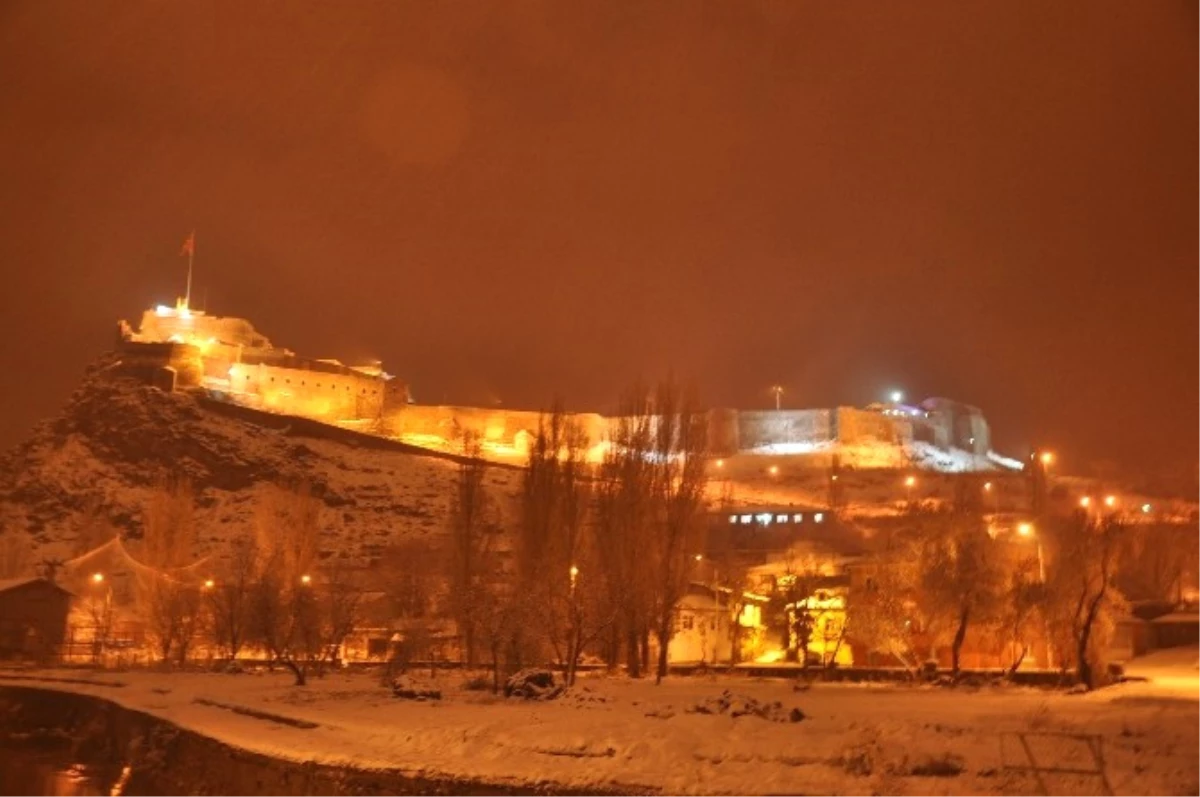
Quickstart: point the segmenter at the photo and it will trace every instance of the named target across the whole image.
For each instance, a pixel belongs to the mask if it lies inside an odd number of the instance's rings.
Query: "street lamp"
[[[207,590],[207,589],[211,589],[214,587],[215,583],[213,579],[206,579],[203,584],[203,588]]]
[[[1040,459],[1043,465],[1046,466],[1053,464],[1055,457],[1053,453],[1049,451],[1045,451],[1040,454]]]
[[[775,400],[775,408],[777,411],[781,409],[781,398],[783,391],[782,385],[774,385],[769,389],[774,396]]]
[[[1105,505],[1110,508],[1114,507],[1116,503],[1116,497],[1112,495],[1107,495],[1104,500]]]
[[[890,394],[890,398],[892,403],[898,403],[902,402],[904,397],[902,391],[898,390],[893,390]]]
[[[778,475],[779,471],[778,466],[773,465],[769,467],[768,471],[770,475],[774,476]]]
[[[1152,508],[1150,503],[1145,503],[1141,506],[1141,510],[1143,514],[1149,514]]]
[[[1035,540],[1039,571],[1039,578],[1040,582],[1045,583],[1045,572],[1043,551],[1040,537],[1035,536],[1035,528],[1031,523],[1025,522],[1020,522],[1017,527],[1017,533],[1023,537],[1029,537],[1033,536]]]
[[[723,459],[717,459],[715,463],[716,467],[720,469],[724,467],[725,463]]]
[[[104,582],[104,576],[101,572],[97,572],[92,575],[91,579],[93,583],[98,584]]]
[[[1090,496],[1083,496],[1079,502],[1080,506],[1085,509],[1089,507],[1091,502]]]
[[[307,574],[303,574],[300,578],[301,583],[307,586],[311,584],[311,576]]]

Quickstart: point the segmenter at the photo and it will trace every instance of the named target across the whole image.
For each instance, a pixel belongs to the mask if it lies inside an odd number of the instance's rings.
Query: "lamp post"
[[[1045,582],[1045,572],[1043,551],[1040,539],[1035,532],[1034,526],[1031,523],[1025,522],[1018,524],[1017,531],[1020,536],[1028,538],[1031,537],[1035,540],[1039,571],[1039,581],[1044,584]]]
[[[774,385],[770,388],[770,392],[774,395],[776,412],[777,411],[781,410],[781,398],[783,391],[784,393],[782,386],[778,385]]]
[[[112,619],[112,592],[111,585],[106,583],[104,574],[96,571],[90,578],[91,585],[94,590],[103,590],[103,599],[93,594],[89,610],[93,624],[93,663],[99,663],[104,652],[110,632]]]

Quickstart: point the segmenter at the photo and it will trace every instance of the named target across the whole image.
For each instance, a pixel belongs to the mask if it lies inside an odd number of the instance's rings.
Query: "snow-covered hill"
[[[28,440],[0,458],[0,526],[5,534],[29,534],[36,560],[73,554],[80,528],[93,513],[134,538],[140,534],[144,506],[151,491],[166,476],[185,476],[197,495],[197,523],[201,550],[231,535],[248,533],[257,497],[266,485],[306,483],[324,502],[325,551],[365,561],[391,541],[443,532],[458,465],[442,457],[362,448],[340,442],[301,436],[296,430],[274,430],[212,411],[191,395],[167,392],[117,375],[110,359],[93,366],[60,415],[38,426]],[[515,470],[493,467],[487,481],[501,512],[519,487]]]

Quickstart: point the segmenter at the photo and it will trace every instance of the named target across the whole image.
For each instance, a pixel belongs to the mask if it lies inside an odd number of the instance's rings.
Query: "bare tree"
[[[1125,607],[1125,600],[1114,583],[1123,550],[1128,543],[1126,526],[1114,516],[1094,520],[1080,511],[1071,521],[1057,527],[1058,547],[1050,571],[1048,600],[1057,604],[1059,617],[1067,617],[1073,639],[1076,670],[1080,680],[1090,690],[1101,683],[1097,673],[1104,639],[1118,614]]]
[[[851,590],[847,607],[847,628],[853,639],[860,641],[867,647],[869,659],[878,650],[892,656],[911,672],[915,672],[916,666],[911,645],[909,599],[914,581],[911,561],[901,553],[889,551],[875,557],[866,567],[866,574],[861,583]]]
[[[954,629],[951,645],[952,675],[957,676],[960,670],[961,653],[970,623],[990,623],[998,612],[1002,590],[1002,571],[996,546],[979,517],[973,513],[920,513],[918,528],[922,572],[921,587],[928,615],[944,615]]]
[[[436,615],[436,597],[442,585],[442,574],[448,571],[453,576],[456,563],[470,565],[457,572],[465,578],[460,582],[473,598],[460,594],[452,583],[449,593],[452,614],[460,624],[460,640],[463,639],[463,623],[470,623],[472,646],[477,645],[481,610],[477,602],[482,589],[479,574],[483,566],[481,558],[471,555],[460,560],[452,547],[462,540],[452,539],[450,557],[423,539],[407,540],[389,547],[383,555],[380,568],[389,622],[398,624],[402,637],[392,650],[386,677],[391,678],[395,667],[405,670],[414,659],[425,657],[432,663],[431,642]]]
[[[580,425],[556,404],[553,411],[539,420],[538,434],[532,444],[522,492],[522,518],[517,541],[517,592],[521,605],[519,612],[531,618],[540,612],[542,634],[527,635],[523,644],[536,655],[542,639],[552,649],[563,668],[568,684],[573,682],[583,648],[600,634],[612,617],[600,599],[604,590],[594,542],[595,527],[590,521],[591,484],[585,460],[589,442]]]
[[[362,582],[359,573],[343,562],[339,562],[331,567],[325,568],[325,576],[318,588],[320,620],[317,649],[321,655],[317,662],[326,661],[334,665],[341,660],[344,642],[358,624],[363,595]]]
[[[1004,640],[1015,651],[1008,672],[1010,676],[1016,672],[1028,653],[1030,628],[1040,614],[1045,597],[1045,585],[1038,579],[1038,566],[1036,558],[1024,557],[1011,568],[1007,587],[1002,596],[999,621]]]
[[[263,646],[271,658],[291,671],[298,686],[306,684],[309,663],[319,657],[319,616],[314,569],[316,563],[320,516],[320,503],[307,488],[302,486],[291,490],[273,487],[262,497],[256,518],[257,549],[259,553],[258,575],[252,591],[250,628],[256,641]]]
[[[602,465],[596,489],[596,540],[597,560],[603,571],[606,602],[618,621],[612,625],[607,650],[609,666],[616,667],[623,648],[627,672],[633,677],[641,677],[649,652],[645,641],[648,637],[653,597],[652,581],[654,576],[648,532],[654,520],[653,463],[648,455],[653,445],[653,422],[648,394],[643,388],[635,386],[624,399],[610,433],[609,447]]]
[[[1129,543],[1117,577],[1117,583],[1122,592],[1131,599],[1149,600],[1169,604],[1181,602],[1184,588],[1195,583],[1199,550],[1197,546],[1197,529],[1195,523],[1185,524],[1154,523],[1132,526],[1128,531]]]
[[[483,587],[484,569],[491,538],[490,532],[492,509],[484,482],[487,466],[482,458],[478,435],[468,433],[464,438],[463,454],[466,458],[459,465],[455,499],[451,509],[449,535],[449,599],[451,611],[458,626],[465,662],[469,667],[476,663],[481,591]]]
[[[183,569],[192,562],[195,535],[194,520],[194,496],[189,484],[181,479],[161,482],[153,491],[145,510],[142,540],[138,550],[139,566],[136,571],[138,605],[160,659],[166,665],[170,660],[173,651],[179,660],[185,656],[195,629],[200,606],[198,590]]]
[[[236,659],[247,639],[253,593],[259,556],[259,552],[252,538],[232,541],[228,546],[227,559],[217,573],[211,586],[205,586],[204,595],[210,621],[210,630],[213,642],[232,661]]]
[[[657,522],[651,526],[652,554],[656,569],[654,615],[658,649],[656,684],[667,674],[669,641],[673,633],[675,612],[687,586],[690,552],[699,549],[705,525],[704,495],[707,483],[706,454],[706,420],[699,406],[692,398],[683,396],[673,383],[667,381],[656,390],[654,412],[655,424],[653,449],[649,453],[655,466],[653,483],[658,505]]]

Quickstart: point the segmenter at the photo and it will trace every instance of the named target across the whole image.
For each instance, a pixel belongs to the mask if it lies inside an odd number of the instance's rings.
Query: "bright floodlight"
[[[1106,506],[1111,507],[1115,506],[1116,500],[1116,496],[1110,495],[1105,497],[1104,502]]]
[[[214,585],[214,579],[207,579],[204,583],[204,588],[211,589]]]
[[[1085,508],[1090,505],[1090,496],[1085,496],[1080,499],[1080,506]]]
[[[1040,454],[1041,461],[1044,465],[1048,465],[1053,463],[1054,459],[1054,453],[1047,451]]]
[[[900,403],[903,399],[903,391],[895,390],[890,393],[890,398],[893,403]]]
[[[1148,502],[1142,505],[1141,510],[1144,513],[1149,513],[1151,510],[1151,506]]]
[[[307,574],[303,574],[300,579],[303,584],[307,585],[311,583],[311,576]]]
[[[986,491],[991,491],[993,485],[990,481],[984,483],[983,488]]]
[[[906,487],[913,487],[916,483],[916,478],[913,476],[908,476],[904,482]]]
[[[717,468],[723,468],[725,463],[723,459],[718,459],[715,464]]]
[[[772,465],[768,470],[769,474],[773,476],[778,474],[779,470],[778,466]]]
[[[1033,525],[1027,522],[1021,522],[1017,528],[1017,532],[1022,536],[1030,536],[1033,532]]]
[[[92,575],[92,581],[95,583],[101,583],[104,579],[104,574],[97,572]]]

